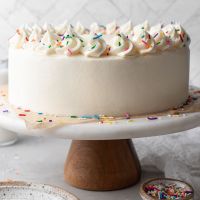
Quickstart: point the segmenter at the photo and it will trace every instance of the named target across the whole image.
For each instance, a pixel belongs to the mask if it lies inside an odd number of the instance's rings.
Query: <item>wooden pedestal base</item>
[[[90,190],[102,191],[109,190],[115,190],[127,187],[135,184],[140,180],[141,171],[139,161],[131,140],[113,140],[83,141],[73,141],[69,151],[65,166],[64,172],[65,180],[71,185],[81,189]]]

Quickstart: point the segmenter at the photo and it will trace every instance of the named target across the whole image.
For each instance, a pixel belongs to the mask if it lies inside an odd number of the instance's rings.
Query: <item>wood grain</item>
[[[72,142],[65,165],[64,173],[66,181],[71,185],[82,189],[102,191],[107,190],[114,190],[124,188],[133,185],[139,181],[141,172],[140,167],[139,161],[131,140],[117,140],[95,141],[76,141],[78,140]]]

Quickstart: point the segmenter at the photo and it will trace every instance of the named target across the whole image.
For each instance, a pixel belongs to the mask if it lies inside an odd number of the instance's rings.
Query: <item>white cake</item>
[[[42,28],[37,25],[31,27],[25,26],[18,29],[16,34],[10,39],[9,58],[9,102],[15,106],[34,111],[52,114],[81,115],[89,115],[100,114],[116,116],[121,116],[127,113],[134,115],[153,113],[179,106],[185,102],[188,96],[189,70],[189,38],[182,27],[178,24],[170,24],[166,26],[158,25],[150,28],[147,22],[133,27],[130,21],[118,28],[114,21],[105,28],[96,24],[92,24],[89,30],[84,28],[79,22],[75,27],[64,24],[54,27],[50,25],[46,25]]]

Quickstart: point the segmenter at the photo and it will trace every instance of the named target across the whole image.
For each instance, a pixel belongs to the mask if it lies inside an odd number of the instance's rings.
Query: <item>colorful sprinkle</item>
[[[49,120],[49,122],[52,122],[52,120]]]
[[[100,34],[94,37],[93,38],[93,39],[97,39],[103,36],[101,35],[103,34]]]
[[[153,38],[157,37],[158,33],[156,33],[153,37]]]
[[[25,112],[29,112],[31,111],[27,109],[25,110],[23,111]]]
[[[69,48],[67,49],[68,55],[72,55],[72,52]]]
[[[78,118],[78,116],[70,116],[70,118]]]
[[[121,46],[121,42],[119,41],[118,45],[119,43],[119,46]]]
[[[125,113],[125,117],[126,119],[130,119],[130,117],[131,117],[129,113]]]
[[[72,38],[72,36],[68,35],[64,37],[67,39],[68,38]]]
[[[184,42],[183,37],[180,33],[180,38],[182,42]]]
[[[94,117],[90,115],[84,115],[82,116],[81,117],[81,118],[88,119],[92,119]]]
[[[5,113],[10,112],[6,109],[2,111]]]
[[[90,48],[93,49],[96,47],[96,43],[95,45]]]
[[[142,41],[145,45],[148,49],[149,47],[149,45],[146,41],[142,40]]]
[[[100,119],[100,116],[98,115],[94,115],[94,119],[100,120],[98,119]]]
[[[37,122],[41,122],[40,123],[44,121],[42,120],[37,120]]]
[[[174,183],[169,184],[165,184],[161,182],[162,183],[159,183],[149,184],[145,186],[144,191],[150,196],[156,199],[176,200],[184,199],[191,199],[193,192],[185,189],[185,188],[178,186]]]
[[[43,113],[42,112],[38,112],[38,115],[42,115]]]
[[[150,120],[157,120],[159,118],[155,116],[148,116],[147,119]]]
[[[27,115],[25,114],[18,114],[18,116],[23,116],[23,117]]]
[[[170,40],[166,40],[166,44],[169,45],[170,45],[171,41],[170,43]]]

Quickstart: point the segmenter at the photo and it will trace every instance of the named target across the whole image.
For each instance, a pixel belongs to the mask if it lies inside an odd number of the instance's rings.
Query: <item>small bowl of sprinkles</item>
[[[143,200],[193,200],[194,195],[194,191],[192,187],[192,186],[185,182],[179,180],[167,178],[155,178],[147,181],[140,186],[140,194]]]

